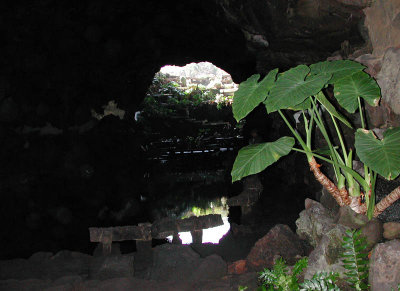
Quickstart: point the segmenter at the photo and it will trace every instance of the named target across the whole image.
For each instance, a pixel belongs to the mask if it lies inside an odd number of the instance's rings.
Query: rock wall
[[[371,75],[376,78],[381,88],[382,98],[380,107],[376,108],[367,107],[371,118],[371,126],[377,127],[400,126],[400,120],[400,48],[400,0],[394,0],[388,1],[382,0],[375,0],[371,6],[364,9],[365,17],[364,25],[368,30],[369,39],[372,47],[372,53],[368,55],[360,56],[357,60],[368,66],[368,70]]]

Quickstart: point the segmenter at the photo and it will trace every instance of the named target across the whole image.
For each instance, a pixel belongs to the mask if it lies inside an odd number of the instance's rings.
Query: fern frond
[[[297,276],[298,275],[307,267],[308,263],[308,258],[306,257],[297,261],[294,266],[292,272],[293,276]]]
[[[260,274],[259,278],[263,283],[268,285],[272,284],[277,281],[278,278],[274,272],[268,269],[264,269]]]
[[[282,275],[286,275],[288,271],[285,260],[283,258],[279,258],[276,262],[273,268],[273,270],[276,276],[279,277]]]
[[[303,283],[300,284],[300,291],[340,291],[340,288],[336,285],[335,281],[336,281],[338,277],[338,273],[329,272],[331,273],[323,272],[317,272],[310,280],[306,279]]]
[[[365,290],[369,287],[365,283],[367,279],[368,275],[368,253],[364,250],[366,250],[367,244],[365,239],[362,235],[361,230],[353,231],[347,229],[346,234],[343,238],[343,241],[342,245],[345,250],[342,255],[342,259],[343,267],[348,271],[344,272],[347,277],[347,281],[351,286],[357,290]]]
[[[272,269],[265,269],[259,273],[259,278],[263,286],[261,286],[261,290],[266,290],[295,291],[299,290],[297,275],[306,267],[308,262],[308,258],[304,258],[300,260],[294,265],[293,270],[291,274],[289,274],[288,269],[285,262],[281,257],[276,262]]]

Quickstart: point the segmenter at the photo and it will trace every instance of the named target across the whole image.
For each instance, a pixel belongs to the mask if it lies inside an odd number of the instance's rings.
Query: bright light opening
[[[230,228],[230,224],[228,221],[228,217],[222,217],[223,222],[224,224],[216,227],[203,230],[202,244],[203,243],[209,243],[218,244],[221,238],[228,232]]]
[[[228,73],[209,62],[200,62],[198,63],[191,63],[181,67],[177,66],[167,65],[161,68],[160,72],[165,75],[166,75],[168,80],[175,83],[179,89],[183,90],[186,94],[190,94],[195,90],[201,89],[202,90],[212,90],[214,98],[209,102],[220,104],[231,104],[234,93],[238,88],[238,84],[234,83],[231,77]]]
[[[223,196],[218,203],[218,201],[210,202],[209,207],[204,209],[202,208],[194,207],[189,211],[185,217],[208,215],[209,214],[220,214],[222,218],[223,224],[219,226],[206,229],[203,229],[202,243],[209,243],[218,244],[221,238],[228,232],[230,228],[230,224],[228,220],[228,208],[226,204],[227,198]],[[193,242],[191,232],[179,232],[178,234],[183,244],[190,244]],[[168,241],[172,243],[173,237],[172,235],[167,237]]]
[[[228,217],[222,217],[223,222],[224,224],[223,225],[203,230],[202,243],[209,243],[218,244],[221,238],[228,232],[230,228],[230,224],[228,221]],[[193,240],[190,232],[179,232],[179,236],[182,241],[182,244],[191,244]],[[172,242],[173,236],[168,236],[167,238],[169,242]]]

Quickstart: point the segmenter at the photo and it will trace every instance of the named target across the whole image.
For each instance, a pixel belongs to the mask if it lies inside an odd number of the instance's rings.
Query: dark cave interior
[[[1,240],[0,259],[27,257],[38,251],[57,251],[63,249],[92,253],[95,245],[89,242],[88,226],[128,225],[153,220],[163,214],[150,212],[151,207],[158,203],[171,204],[173,208],[184,200],[188,185],[171,182],[167,174],[172,171],[223,169],[228,173],[217,183],[201,188],[196,195],[207,195],[213,191],[230,197],[240,192],[242,185],[238,182],[231,184],[229,174],[235,154],[240,147],[246,144],[251,130],[256,128],[264,141],[274,140],[287,130],[273,118],[265,119],[264,108],[259,108],[248,117],[243,134],[245,138],[232,144],[233,152],[175,162],[173,169],[157,164],[148,163],[141,147],[149,143],[141,127],[135,122],[134,117],[156,72],[165,64],[184,65],[191,62],[208,61],[228,72],[236,83],[240,83],[253,73],[264,74],[274,67],[284,68],[324,60],[336,52],[346,55],[365,44],[364,31],[359,27],[363,20],[360,8],[329,1],[318,11],[295,0],[250,1],[245,5],[240,1],[209,0],[205,1],[59,1],[43,0],[26,3],[18,1],[0,4],[1,30],[4,40],[1,45],[0,86],[0,192]],[[303,205],[304,197],[315,197],[318,187],[309,178],[309,172],[302,155],[293,154],[275,165],[259,177],[265,190],[254,211],[256,219],[262,217],[267,222],[292,224]],[[126,111],[126,119],[108,115],[99,122],[92,117],[91,110],[99,111],[111,100],[115,100],[119,107]],[[230,110],[217,111],[216,119],[235,124]],[[124,208],[129,203],[131,213],[117,220],[110,215]],[[191,125],[183,124],[181,128],[174,128],[183,136],[190,134]],[[151,199],[140,201],[144,193],[151,193]],[[150,181],[147,174],[160,179]],[[213,109],[204,108],[210,115]],[[45,127],[53,129],[49,135]]]

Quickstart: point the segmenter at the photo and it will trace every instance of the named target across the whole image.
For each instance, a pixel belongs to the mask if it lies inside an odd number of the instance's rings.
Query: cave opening
[[[237,148],[243,139],[241,129],[232,118],[231,105],[234,93],[239,86],[232,81],[231,75],[209,62],[189,63],[184,66],[164,66],[155,75],[144,100],[140,106],[140,110],[135,113],[135,119],[141,128],[146,141],[143,149],[149,164],[149,170],[145,175],[147,180],[146,184],[151,185],[143,199],[153,200],[151,212],[154,219],[161,219],[167,217],[178,219],[216,214],[221,215],[223,224],[215,227],[208,226],[202,233],[202,243],[217,243],[229,230],[227,197],[231,196],[230,171]],[[192,237],[189,231],[178,233],[183,244],[192,244]],[[168,240],[173,242],[173,236],[169,235]]]

